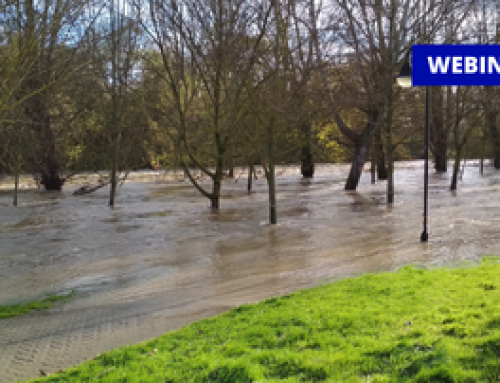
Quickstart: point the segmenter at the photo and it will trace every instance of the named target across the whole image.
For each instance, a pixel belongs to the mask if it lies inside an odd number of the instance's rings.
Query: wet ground
[[[20,193],[20,208],[11,207],[11,192],[0,191],[0,305],[41,298],[50,293],[78,292],[72,301],[49,310],[0,321],[0,383],[39,376],[39,369],[51,372],[82,362],[114,347],[144,341],[198,319],[225,311],[235,306],[318,284],[324,281],[370,272],[395,269],[412,262],[429,266],[475,260],[485,255],[500,253],[500,175],[489,167],[481,177],[477,167],[468,167],[456,193],[450,192],[448,176],[430,173],[429,244],[420,243],[423,203],[423,171],[421,162],[397,164],[395,205],[385,205],[385,182],[371,185],[369,173],[364,173],[358,192],[344,192],[343,185],[348,169],[342,166],[318,166],[315,180],[303,182],[297,168],[288,168],[278,179],[278,226],[268,227],[267,187],[264,178],[255,182],[254,194],[246,195],[246,179],[225,182],[220,213],[211,213],[208,202],[188,184],[177,182],[126,183],[119,191],[117,208],[107,207],[107,189],[86,196],[72,197],[72,186],[61,194],[26,190]]]

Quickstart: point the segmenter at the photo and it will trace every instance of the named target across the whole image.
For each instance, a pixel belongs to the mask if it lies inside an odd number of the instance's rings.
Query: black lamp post
[[[429,87],[426,85],[426,98],[425,105],[426,103],[425,122],[425,157],[424,190],[424,203],[423,226],[423,230],[420,237],[421,242],[427,242],[428,240],[427,222],[428,212],[428,159],[429,137]],[[405,57],[405,60],[401,69],[399,76],[397,77],[397,81],[400,86],[407,88],[412,86],[410,59],[410,51],[408,51]]]

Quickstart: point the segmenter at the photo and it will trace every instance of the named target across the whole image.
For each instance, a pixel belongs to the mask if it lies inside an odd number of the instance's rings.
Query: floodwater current
[[[254,193],[246,194],[246,179],[224,182],[220,213],[211,213],[206,200],[191,185],[181,182],[127,182],[119,190],[116,208],[108,208],[106,188],[85,196],[72,196],[73,186],[59,194],[26,189],[19,194],[19,208],[11,207],[11,192],[0,191],[0,305],[42,298],[48,294],[76,291],[76,296],[69,302],[48,310],[0,321],[0,383],[39,376],[39,369],[50,373],[84,361],[112,348],[144,341],[202,318],[215,315],[242,304],[316,285],[323,282],[370,272],[392,270],[411,263],[429,267],[478,259],[483,256],[500,253],[500,173],[488,167],[480,177],[477,166],[467,167],[457,192],[449,191],[449,175],[431,173],[429,192],[429,243],[421,243],[423,200],[423,174],[422,161],[397,163],[395,204],[388,206],[385,202],[385,181],[372,185],[369,173],[364,173],[357,192],[345,192],[342,187],[349,168],[341,165],[318,165],[316,177],[309,182],[302,180],[297,167],[282,168],[277,181],[279,225],[268,226],[267,184],[262,177],[254,183]]]

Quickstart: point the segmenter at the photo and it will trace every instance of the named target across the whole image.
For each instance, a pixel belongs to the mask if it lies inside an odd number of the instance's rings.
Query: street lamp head
[[[405,57],[405,60],[401,69],[400,73],[396,78],[398,85],[402,87],[407,88],[412,86],[411,70],[410,63],[410,52],[408,51]]]

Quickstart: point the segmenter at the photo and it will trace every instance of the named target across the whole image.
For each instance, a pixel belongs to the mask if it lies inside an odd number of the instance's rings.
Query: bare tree
[[[120,177],[121,157],[126,146],[135,146],[137,151],[141,151],[138,143],[141,134],[132,134],[131,130],[141,130],[141,125],[134,127],[134,119],[130,112],[134,111],[130,102],[133,94],[138,91],[132,87],[134,71],[138,63],[139,57],[138,50],[139,46],[139,26],[129,14],[125,1],[111,0],[109,8],[109,19],[110,23],[109,44],[106,51],[109,52],[110,73],[106,73],[110,77],[110,82],[107,88],[111,97],[111,112],[108,120],[110,149],[109,163],[111,164],[110,179],[110,189],[109,206],[115,205],[117,187]]]
[[[229,2],[221,0],[211,1],[177,1],[173,0],[164,2],[149,0],[148,4],[135,3],[138,13],[148,9],[150,18],[143,17],[142,24],[161,54],[162,67],[156,67],[157,76],[167,85],[169,92],[163,98],[174,113],[163,114],[164,122],[175,129],[171,140],[177,144],[181,154],[181,161],[187,176],[200,193],[209,199],[213,209],[219,209],[224,166],[227,158],[230,139],[235,133],[253,89],[258,87],[254,74],[262,50],[271,12],[271,6],[265,3],[239,0]],[[204,188],[195,178],[188,166],[190,162],[212,180],[211,192]]]
[[[353,68],[352,72],[357,79],[357,108],[366,115],[366,125],[359,131],[354,131],[341,117],[340,103],[334,94],[329,93],[328,98],[333,119],[347,140],[351,142],[356,150],[345,186],[345,190],[356,190],[366,160],[372,137],[383,121],[385,126],[386,146],[389,167],[388,182],[388,202],[393,200],[391,154],[393,150],[391,128],[395,90],[392,84],[401,64],[401,59],[413,43],[431,41],[440,30],[444,15],[452,11],[462,10],[462,17],[469,8],[465,3],[451,0],[435,0],[424,2],[413,0],[398,1],[386,0],[364,1],[328,0],[325,8],[319,8],[310,26],[315,32],[317,58],[319,62],[325,89],[330,90],[332,85],[328,75],[327,68],[347,65]],[[311,1],[309,6],[315,6],[316,2]],[[430,21],[423,24],[423,20]]]

